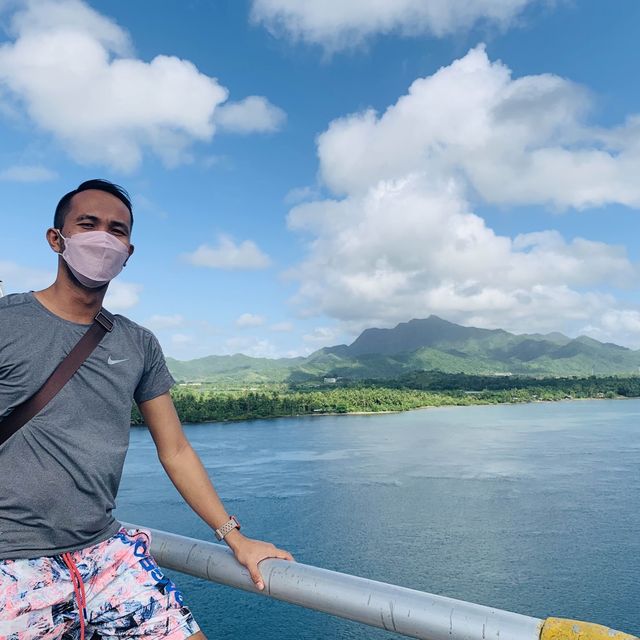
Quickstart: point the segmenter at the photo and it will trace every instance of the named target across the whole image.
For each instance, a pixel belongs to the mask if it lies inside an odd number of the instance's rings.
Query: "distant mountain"
[[[572,339],[557,332],[546,334],[513,334],[501,329],[492,330],[461,326],[432,315],[425,319],[415,319],[390,329],[371,328],[366,330],[351,344],[323,348],[304,358],[277,359],[253,358],[240,354],[229,356],[213,356],[185,362],[167,358],[168,366],[178,380],[208,382],[225,386],[308,381],[331,377],[355,379],[378,378],[394,378],[415,370],[437,370],[449,373],[556,375],[627,374],[640,372],[640,352],[609,343],[603,343],[585,336]]]
[[[285,382],[290,374],[292,368],[305,362],[305,358],[278,359],[256,358],[240,354],[221,356],[210,356],[188,361],[180,361],[169,357],[166,359],[169,370],[176,379],[182,381],[214,381],[224,385],[245,384],[262,384],[272,382]]]
[[[488,330],[461,326],[432,315],[425,319],[414,319],[408,322],[398,324],[394,329],[366,329],[348,348],[349,355],[356,356],[364,354],[383,354],[390,355],[415,351],[424,347],[431,347],[446,343],[458,343],[470,340],[484,339],[494,335],[509,335],[501,330]]]

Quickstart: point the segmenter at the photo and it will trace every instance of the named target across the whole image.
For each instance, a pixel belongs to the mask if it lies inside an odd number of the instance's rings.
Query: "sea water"
[[[201,457],[229,512],[237,515],[247,535],[267,540],[291,551],[300,562],[542,618],[555,615],[593,621],[638,635],[640,628],[640,400],[598,401],[427,409],[398,414],[306,417],[185,426],[186,434]],[[392,638],[396,635],[172,572],[202,628],[210,639],[225,637],[241,640],[292,640],[324,638]],[[116,513],[121,520],[208,540],[214,536],[184,503],[163,472],[147,429],[137,427],[133,431]]]

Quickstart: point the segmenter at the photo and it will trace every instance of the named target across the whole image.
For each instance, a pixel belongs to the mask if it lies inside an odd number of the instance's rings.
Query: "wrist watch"
[[[235,529],[240,530],[241,527],[239,522],[236,517],[232,515],[228,521],[219,528],[214,531],[216,538],[221,541],[224,540],[225,536]]]

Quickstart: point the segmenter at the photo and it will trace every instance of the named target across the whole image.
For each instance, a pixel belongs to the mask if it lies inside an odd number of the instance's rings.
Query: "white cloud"
[[[527,5],[533,4],[534,0],[424,0],[291,0],[253,0],[251,16],[254,22],[263,24],[273,33],[278,35],[283,33],[293,38],[321,45],[329,52],[358,46],[369,36],[394,32],[406,35],[432,34],[439,37],[469,29],[478,22],[491,23],[503,28],[508,27]]]
[[[215,113],[215,122],[221,129],[242,134],[258,132],[274,132],[280,130],[286,120],[286,113],[281,109],[271,104],[266,98],[259,96],[250,96],[239,102],[231,102],[220,107]]]
[[[454,177],[462,180],[486,202],[502,204],[539,204],[580,208],[615,203],[640,206],[640,183],[636,179],[640,166],[640,116],[632,116],[623,126],[608,130],[587,125],[584,119],[590,105],[587,91],[569,81],[549,74],[513,79],[510,70],[502,63],[489,61],[485,49],[481,46],[431,76],[414,81],[407,93],[381,115],[369,110],[336,120],[319,138],[318,149],[322,179],[335,193],[344,194],[365,190],[380,180],[399,178],[419,170],[446,179]]]
[[[307,186],[295,188],[288,191],[284,198],[285,204],[292,205],[308,200],[317,199],[320,195],[319,189],[317,187]]]
[[[612,310],[605,312],[602,318],[602,324],[603,328],[611,333],[617,332],[621,330],[630,333],[635,334],[636,340],[640,340],[640,311],[628,309],[624,310]]]
[[[45,288],[52,284],[56,276],[55,271],[40,269],[21,265],[11,261],[0,260],[0,278],[3,282],[3,288],[5,293],[13,293],[31,290],[37,290]]]
[[[232,337],[225,341],[225,349],[229,354],[241,353],[253,357],[275,358],[280,356],[277,348],[269,340],[252,337]]]
[[[16,165],[0,171],[0,181],[20,182],[27,183],[48,181],[57,178],[58,174],[54,171],[40,165]]]
[[[550,75],[514,77],[504,63],[490,62],[482,46],[430,76],[416,80],[405,95],[380,115],[370,110],[335,120],[317,140],[321,179],[338,197],[299,204],[289,212],[288,227],[309,237],[307,258],[290,273],[300,282],[295,300],[305,316],[325,316],[337,320],[339,329],[354,333],[367,326],[384,326],[433,313],[464,324],[522,332],[560,330],[573,335],[587,325],[610,340],[638,344],[633,332],[639,310],[620,303],[616,289],[635,286],[639,272],[622,247],[578,237],[568,240],[552,229],[511,237],[497,234],[473,209],[472,201],[493,204],[584,208],[614,203],[640,208],[640,115],[631,115],[622,126],[606,129],[588,125],[589,92],[565,79]]]
[[[180,314],[174,314],[172,315],[153,315],[147,320],[146,325],[150,328],[155,331],[176,328],[183,326],[185,323],[185,318]]]
[[[217,246],[213,247],[206,244],[200,245],[195,251],[184,256],[187,261],[196,266],[233,270],[238,269],[262,269],[268,267],[271,263],[270,258],[258,248],[252,240],[246,240],[237,245],[229,236],[220,235]]]
[[[293,331],[294,327],[293,323],[286,321],[281,322],[270,325],[269,329],[274,332],[278,332],[287,333]]]
[[[262,316],[249,313],[244,313],[237,318],[235,322],[236,326],[240,328],[244,328],[262,326],[265,322],[265,318]]]
[[[335,345],[337,339],[341,332],[335,327],[317,327],[307,334],[303,335],[303,341],[307,344],[315,348],[331,346]]]
[[[597,293],[579,293],[579,288],[617,281],[622,284],[631,283],[636,272],[622,248],[580,239],[568,243],[556,232],[523,235],[514,240],[494,233],[480,217],[469,212],[467,203],[453,185],[433,184],[422,175],[415,175],[399,181],[380,183],[366,193],[338,201],[326,201],[302,205],[293,209],[288,217],[291,229],[313,233],[314,239],[310,254],[294,275],[301,281],[297,301],[317,313],[353,323],[386,324],[436,313],[453,320],[473,320],[482,326],[501,326],[505,328],[553,329],[561,316],[584,320],[605,309],[611,302],[610,296]]]
[[[12,28],[14,33],[41,33],[49,31],[51,27],[59,27],[68,29],[72,32],[85,32],[90,33],[113,52],[121,56],[130,56],[133,50],[129,35],[110,19],[100,14],[80,0],[27,0],[23,2],[14,2],[14,4],[26,8],[13,16]]]
[[[134,193],[132,197],[134,211],[147,213],[159,219],[165,220],[169,218],[169,213],[161,206],[152,199],[141,193]]]
[[[194,340],[193,336],[186,334],[180,333],[176,333],[171,336],[171,341],[173,345],[180,346],[191,344]]]
[[[0,45],[0,107],[6,112],[24,111],[37,128],[51,135],[80,164],[101,164],[120,171],[132,171],[140,165],[145,152],[156,154],[168,167],[190,160],[189,149],[194,142],[211,140],[215,131],[215,111],[228,98],[228,91],[217,80],[202,73],[190,61],[160,54],[148,62],[134,58],[129,35],[112,20],[102,15],[80,0],[24,0],[11,20],[10,35],[12,39]],[[264,117],[276,118],[277,111],[263,98],[255,97],[262,107]]]
[[[137,305],[139,301],[140,294],[143,288],[142,285],[118,280],[114,280],[110,284],[105,298],[104,305],[109,311],[121,311],[129,309]]]
[[[608,309],[601,315],[594,318],[586,325],[579,329],[579,333],[587,335],[603,342],[612,342],[630,347],[636,349],[640,349],[640,310],[627,308],[619,308],[617,309]]]

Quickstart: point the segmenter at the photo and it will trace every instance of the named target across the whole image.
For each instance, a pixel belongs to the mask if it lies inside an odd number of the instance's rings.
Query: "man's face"
[[[111,234],[123,243],[129,250],[130,256],[133,251],[133,246],[130,242],[131,228],[131,216],[125,204],[116,197],[103,191],[97,190],[87,190],[74,195],[71,201],[70,209],[66,216],[61,233],[66,237],[89,231],[103,231]]]

